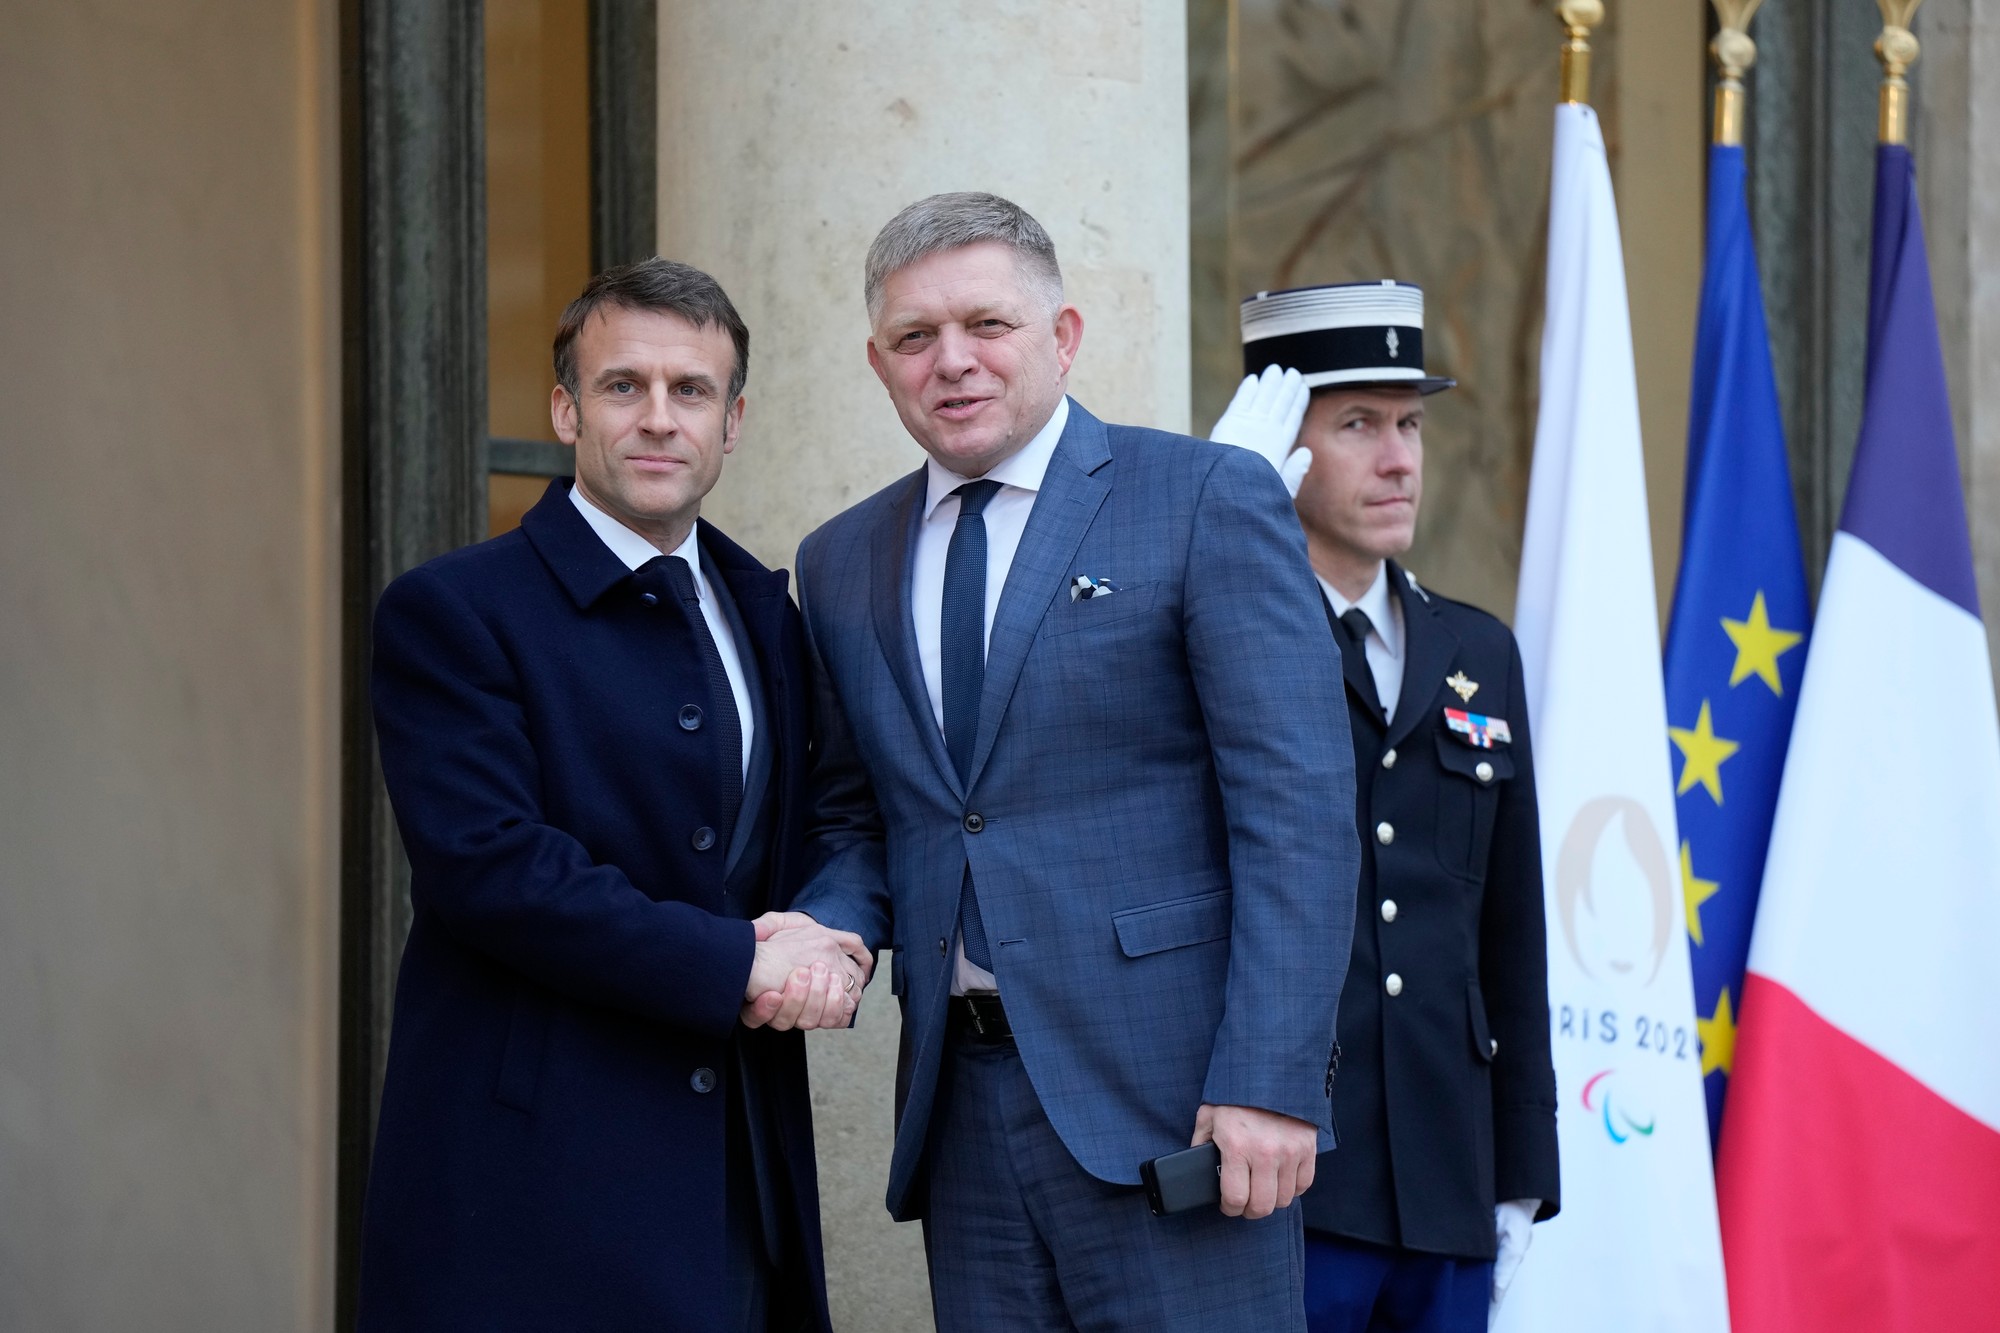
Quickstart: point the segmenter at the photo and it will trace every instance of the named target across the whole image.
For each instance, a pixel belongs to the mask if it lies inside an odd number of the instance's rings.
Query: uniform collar
[[[1373,582],[1358,600],[1350,602],[1327,580],[1319,577],[1319,582],[1337,617],[1357,606],[1362,610],[1393,657],[1401,660],[1404,636],[1402,616],[1393,613],[1389,562],[1385,561],[1380,566]]]

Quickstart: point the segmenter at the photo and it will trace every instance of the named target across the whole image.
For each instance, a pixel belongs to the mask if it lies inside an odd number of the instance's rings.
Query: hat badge
[[[1392,327],[1387,330],[1386,343],[1389,356],[1393,359],[1397,358],[1400,341],[1396,329]]]

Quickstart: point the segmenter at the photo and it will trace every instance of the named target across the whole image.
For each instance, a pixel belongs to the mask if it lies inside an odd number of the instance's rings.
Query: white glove
[[[1524,1257],[1531,1240],[1534,1217],[1539,1208],[1540,1200],[1515,1200],[1498,1204],[1495,1209],[1497,1248],[1489,1313],[1489,1330],[1497,1320],[1502,1300]]]
[[[1259,376],[1246,376],[1209,438],[1214,442],[1241,446],[1260,454],[1277,470],[1290,495],[1295,498],[1312,461],[1310,451],[1294,448],[1311,396],[1299,372],[1271,365]]]

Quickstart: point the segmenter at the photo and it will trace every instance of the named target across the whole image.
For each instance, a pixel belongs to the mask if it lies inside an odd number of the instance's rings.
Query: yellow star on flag
[[[1683,771],[1677,787],[1677,796],[1688,793],[1697,782],[1701,783],[1718,806],[1723,803],[1720,775],[1720,766],[1740,749],[1740,744],[1714,735],[1709,701],[1704,700],[1694,729],[1669,727],[1670,738],[1683,754]]]
[[[1764,594],[1760,589],[1756,594],[1747,620],[1739,621],[1723,618],[1721,625],[1737,649],[1729,684],[1734,687],[1754,674],[1764,681],[1774,693],[1781,696],[1783,691],[1778,665],[1779,657],[1802,642],[1804,637],[1802,633],[1773,628],[1769,622]]]
[[[1690,844],[1683,839],[1680,849],[1680,869],[1683,889],[1688,932],[1695,946],[1702,946],[1704,942],[1699,910],[1700,906],[1719,891],[1719,882],[1700,879],[1695,876],[1692,868]]]
[[[1702,1072],[1704,1076],[1719,1069],[1727,1076],[1733,1072],[1733,1056],[1737,1030],[1728,989],[1724,988],[1719,996],[1713,1018],[1695,1018],[1702,1050]]]

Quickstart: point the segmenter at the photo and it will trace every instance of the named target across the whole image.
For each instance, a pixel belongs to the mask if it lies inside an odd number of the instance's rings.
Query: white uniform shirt
[[[742,773],[746,782],[755,736],[754,714],[738,645],[702,569],[695,526],[691,528],[685,540],[671,555],[685,560],[692,569],[700,606],[728,678],[739,718],[742,747]],[[573,484],[569,493],[571,501],[602,541],[632,571],[661,554],[651,541],[594,506]]]
[[[945,567],[950,539],[959,517],[960,499],[951,492],[973,478],[958,476],[929,458],[924,518],[917,539],[911,589],[912,616],[925,684],[940,732],[943,728],[941,625]],[[1069,415],[1068,399],[1062,399],[1048,422],[1025,446],[984,475],[1002,485],[983,510],[987,542],[985,629],[989,642],[993,620],[1030,513]],[[952,993],[998,989],[994,975],[965,959],[962,940],[957,947]]]

